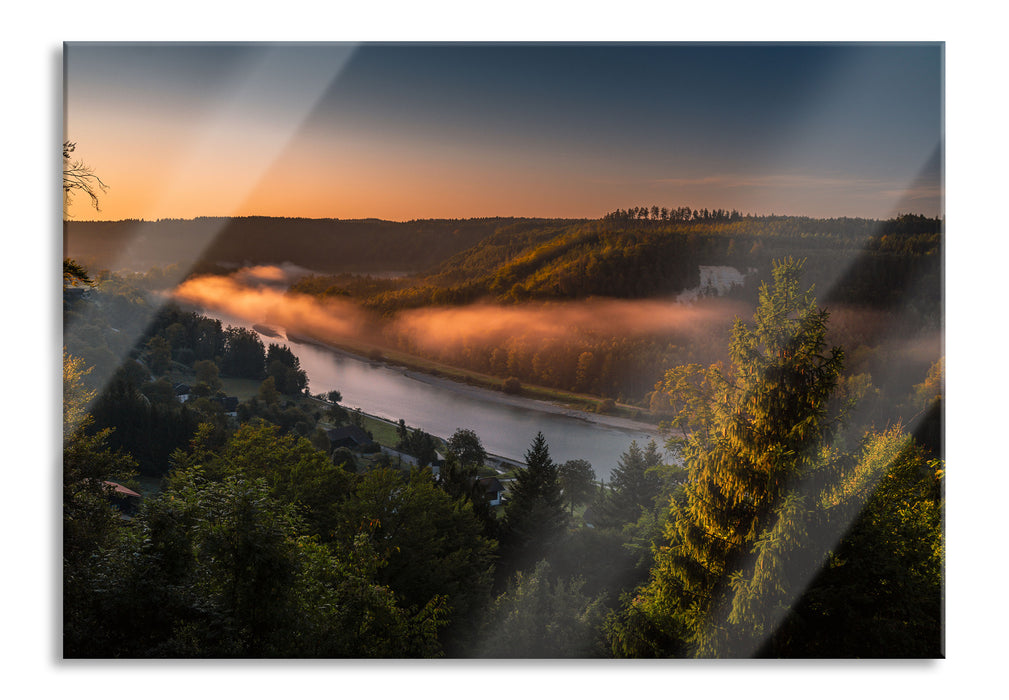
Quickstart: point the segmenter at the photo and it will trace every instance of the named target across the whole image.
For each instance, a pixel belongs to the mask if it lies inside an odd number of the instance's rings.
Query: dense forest
[[[327,244],[327,257],[311,254],[335,222],[285,222],[305,235],[281,260],[267,238],[270,220],[239,220],[190,273],[219,271],[219,262],[297,263],[334,276],[306,276],[288,293],[351,300],[387,320],[410,310],[484,303],[513,307],[604,297],[638,300],[698,287],[700,266],[733,266],[749,274],[727,297],[749,308],[745,317],[698,334],[621,339],[595,330],[552,343],[517,337],[514,344],[456,346],[438,358],[500,375],[633,401],[663,417],[666,443],[630,444],[606,484],[586,461],[555,462],[541,433],[528,445],[522,465],[507,473],[490,468],[478,434],[431,436],[402,423],[390,427],[342,406],[339,392],[312,396],[309,378],[290,349],[163,300],[172,275],[110,272],[67,261],[64,266],[63,486],[64,654],[68,657],[935,657],[943,655],[944,471],[941,424],[944,374],[941,356],[893,359],[889,335],[942,331],[941,221],[909,216],[886,222],[765,217],[652,207],[620,211],[594,222],[501,220],[429,224],[430,241],[405,224],[342,222],[358,250]],[[68,225],[69,240],[86,230],[114,248],[114,225]],[[392,268],[419,273],[390,281],[353,273]],[[420,354],[428,351],[408,336],[387,335],[385,340]],[[418,248],[396,249],[379,232],[415,241]],[[154,222],[163,231],[211,222]],[[494,481],[506,483],[504,503],[489,496]]]
[[[623,298],[653,297],[681,292],[699,284],[698,267],[724,265],[757,272],[754,280],[767,276],[774,261],[788,255],[806,259],[806,274],[810,282],[832,290],[825,303],[897,303],[911,278],[934,292],[928,299],[934,313],[938,301],[942,221],[911,214],[885,221],[862,219],[815,219],[783,216],[718,218],[701,214],[696,219],[674,220],[606,217],[599,221],[527,222],[497,226],[492,234],[449,258],[427,273],[385,282],[386,289],[354,286],[351,277],[308,277],[293,290],[317,294],[349,294],[363,297],[367,305],[383,312],[430,304],[460,304],[487,298],[499,303],[601,296]],[[842,284],[823,284],[835,280],[839,259],[857,261]],[[755,280],[742,294],[755,300]],[[884,291],[881,276],[889,280]]]
[[[774,262],[790,255],[804,260],[804,277],[835,314],[830,340],[850,348],[853,374],[873,371],[882,382],[880,363],[895,352],[889,341],[939,333],[942,317],[942,221],[909,214],[888,221],[743,216],[735,212],[674,210],[642,207],[614,213],[598,221],[508,224],[426,272],[390,280],[352,274],[304,276],[288,292],[322,299],[353,299],[387,321],[382,342],[406,352],[500,378],[598,396],[661,414],[664,404],[654,393],[655,384],[668,366],[724,360],[725,324],[721,314],[696,318],[688,326],[651,324],[571,327],[562,311],[568,303],[588,299],[673,300],[690,289],[698,292],[698,309],[715,296],[753,308],[761,280],[769,278]],[[521,328],[497,335],[474,333],[460,342],[425,343],[414,327],[394,322],[413,310],[466,307],[475,304],[543,310],[545,319],[556,309],[555,332],[544,334]],[[909,385],[937,358],[912,359],[880,385],[892,403],[900,402]],[[741,282],[724,291],[700,285],[703,266],[732,268],[743,273]]]

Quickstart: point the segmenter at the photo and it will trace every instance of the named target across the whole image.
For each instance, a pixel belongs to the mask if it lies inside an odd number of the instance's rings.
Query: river
[[[393,365],[377,362],[314,344],[296,342],[259,333],[264,344],[279,343],[288,345],[308,375],[310,392],[321,394],[335,389],[341,392],[343,406],[394,421],[405,420],[406,424],[442,438],[448,438],[459,428],[472,429],[479,437],[488,453],[516,461],[523,461],[525,452],[538,431],[544,432],[554,462],[561,463],[571,459],[587,459],[592,465],[598,478],[606,478],[634,439],[643,447],[652,438],[661,446],[662,441],[656,430],[645,425],[599,417],[532,400],[507,397],[500,393],[418,374]],[[253,324],[210,310],[202,310],[203,315],[221,320],[222,324],[253,329]]]

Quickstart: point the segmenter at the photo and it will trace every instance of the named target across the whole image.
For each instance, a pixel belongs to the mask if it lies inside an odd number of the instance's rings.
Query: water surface
[[[489,453],[520,462],[538,430],[543,432],[555,463],[585,458],[592,464],[598,478],[606,478],[634,439],[642,446],[653,438],[661,446],[661,439],[655,430],[618,428],[590,422],[590,414],[573,415],[547,412],[539,407],[540,402],[526,400],[521,407],[500,401],[497,392],[470,387],[452,388],[450,382],[427,381],[402,368],[369,360],[320,346],[259,334],[264,344],[279,343],[288,345],[308,375],[310,391],[314,394],[337,390],[342,393],[342,406],[395,421],[403,418],[406,424],[442,438],[448,438],[459,428],[472,429],[478,436]],[[251,328],[251,324],[211,311],[202,311],[205,315],[220,319],[223,324]]]

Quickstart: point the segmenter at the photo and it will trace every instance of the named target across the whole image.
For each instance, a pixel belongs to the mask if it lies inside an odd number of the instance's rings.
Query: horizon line
[[[155,223],[165,221],[195,221],[203,219],[285,219],[315,221],[363,222],[374,221],[389,223],[404,223],[434,221],[473,221],[499,219],[515,219],[584,222],[595,221],[604,221],[612,212],[599,216],[592,217],[509,215],[498,215],[455,217],[448,216],[436,217],[418,217],[406,219],[388,219],[375,216],[344,218],[339,217],[259,214],[206,215],[147,218],[139,217],[130,217],[115,219],[90,219],[64,218],[62,223],[121,223],[128,222]],[[793,218],[823,221],[840,220],[890,221],[907,216],[916,216],[928,219],[944,220],[944,214],[929,215],[922,212],[897,212],[892,216],[883,218],[879,217],[851,215],[819,216],[807,214],[738,212],[741,218]],[[665,223],[702,223],[696,220],[685,221],[654,219],[633,219],[634,222]],[[719,209],[704,208],[696,209],[691,207],[692,211],[701,212],[705,210],[712,212]]]

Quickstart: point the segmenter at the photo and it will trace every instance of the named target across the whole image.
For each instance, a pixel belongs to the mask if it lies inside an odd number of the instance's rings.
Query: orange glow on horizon
[[[419,219],[497,217],[598,218],[610,210],[600,206],[603,187],[590,181],[566,181],[560,173],[548,172],[531,176],[513,164],[493,163],[477,166],[427,158],[427,153],[397,154],[392,149],[370,148],[368,144],[357,144],[323,156],[303,153],[300,149],[285,150],[271,164],[256,163],[254,155],[232,156],[213,151],[201,153],[185,148],[185,137],[165,138],[170,147],[149,159],[137,158],[138,143],[120,134],[96,139],[88,134],[88,149],[79,148],[80,155],[111,188],[100,199],[100,211],[96,212],[86,197],[75,197],[67,215],[73,220],[188,219],[204,216],[263,216],[348,219],[375,218],[396,221]],[[610,209],[627,204],[627,199],[619,198]]]
[[[110,189],[100,196],[100,211],[95,211],[87,197],[77,196],[68,209],[69,220],[103,220],[254,216],[355,219],[376,218],[395,221],[489,217],[598,218],[615,209],[646,204],[677,204],[700,208],[735,208],[748,213],[843,216],[851,212],[831,211],[830,193],[845,186],[844,182],[777,176],[661,181],[625,181],[588,169],[570,173],[558,164],[531,163],[516,155],[498,159],[490,149],[476,154],[454,149],[411,145],[370,135],[366,138],[332,137],[307,146],[293,136],[262,151],[256,147],[256,132],[248,130],[216,140],[217,130],[186,125],[167,126],[152,143],[145,124],[128,122],[112,127],[80,120],[73,123],[78,156],[98,174]],[[914,187],[880,182],[872,194],[879,219],[894,215],[900,197],[914,197]],[[789,198],[819,209],[819,213],[772,203]],[[671,188],[683,194],[671,197],[660,188]],[[866,188],[866,183],[854,183],[852,187]]]

